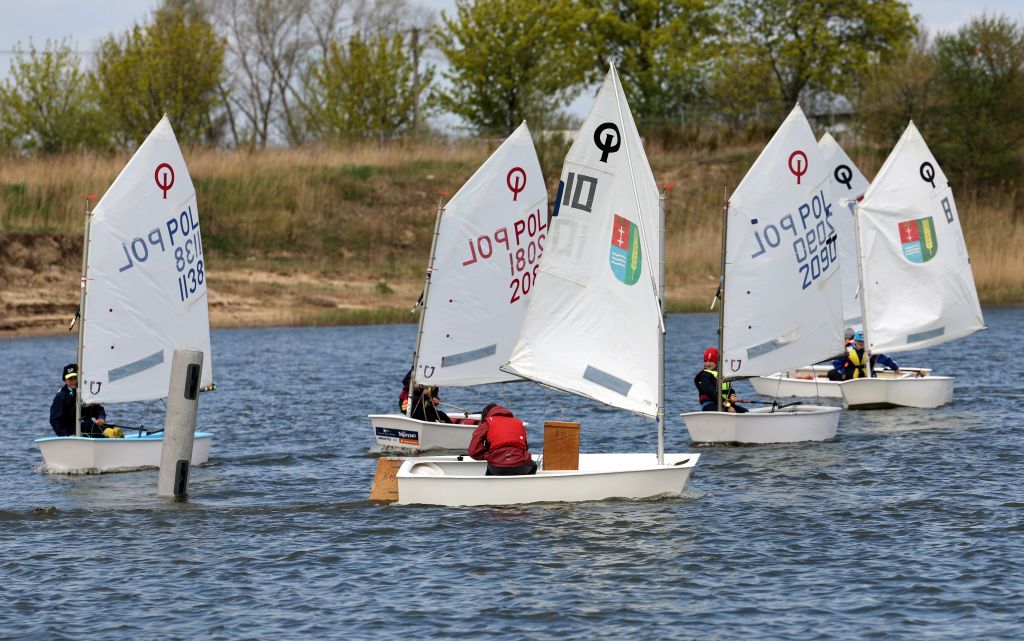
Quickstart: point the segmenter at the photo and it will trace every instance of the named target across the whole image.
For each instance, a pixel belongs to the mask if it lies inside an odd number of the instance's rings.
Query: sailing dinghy
[[[825,359],[843,351],[843,313],[831,183],[832,177],[803,112],[797,104],[726,203],[724,218],[719,342],[719,380],[723,382],[765,375]],[[753,444],[827,440],[836,437],[840,408],[801,404],[780,408],[773,405],[741,413],[702,411],[681,414],[694,444]]]
[[[173,352],[179,348],[202,349],[204,356],[200,387],[212,388],[212,365],[207,305],[206,274],[195,191],[168,117],[164,116],[120,173],[91,214],[86,216],[84,239],[82,285],[78,319],[78,403],[122,403],[163,399],[168,393]],[[95,473],[159,467],[163,440],[162,434],[138,430],[121,438],[82,438],[80,423],[76,421],[76,436],[36,438],[44,460],[43,470],[52,473]],[[211,433],[196,432],[191,463],[195,465],[207,462],[212,439]]]
[[[843,299],[844,327],[859,331],[863,324],[861,312],[859,271],[856,267],[857,263],[856,233],[854,228],[853,213],[856,204],[861,200],[869,185],[868,181],[834,138],[827,132],[817,141],[833,179],[833,215],[831,220],[836,232]],[[827,376],[833,365],[827,364],[809,365],[770,375],[752,378],[750,382],[757,393],[776,398],[844,398],[838,381],[832,381]],[[901,368],[900,374],[887,370],[877,372],[878,376],[888,378],[899,376],[927,377],[931,370],[926,368]]]
[[[494,505],[557,501],[577,501],[681,495],[699,454],[664,454],[664,321],[662,305],[664,219],[658,191],[617,74],[612,67],[566,158],[548,238],[523,326],[508,363],[502,369],[519,377],[659,420],[657,453],[580,453],[577,470],[545,470],[543,456],[534,455],[539,472],[526,476],[485,476],[486,463],[463,457],[423,457],[403,460],[396,473],[397,502],[445,505]]]
[[[854,212],[860,280],[863,285],[861,300],[866,355],[872,352],[896,353],[927,348],[964,337],[985,328],[969,258],[950,184],[915,125],[911,121]],[[899,377],[860,378],[840,383],[846,407],[864,409],[904,406],[932,409],[952,401],[954,378],[947,376],[915,376],[907,374]]]
[[[413,385],[459,387],[521,380],[498,369],[506,362],[518,335],[533,288],[547,230],[547,194],[533,140],[525,121],[490,157],[439,212],[425,283],[410,389]],[[442,449],[467,450],[475,424],[426,422],[402,414],[369,415],[379,451],[409,453]]]

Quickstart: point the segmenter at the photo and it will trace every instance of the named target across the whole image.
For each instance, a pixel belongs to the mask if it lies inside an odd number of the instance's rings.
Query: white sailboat
[[[856,165],[831,135],[827,132],[819,139],[818,144],[826,163],[827,170],[831,173],[833,190],[832,223],[835,230],[841,277],[844,325],[847,329],[860,330],[863,325],[860,301],[860,281],[857,263],[856,233],[854,227],[853,210],[869,187],[869,182]],[[762,395],[778,398],[828,398],[843,399],[839,381],[830,381],[827,374],[832,368],[830,363],[799,367],[767,376],[755,377],[750,380],[755,391]],[[900,376],[927,376],[931,370],[924,368],[902,368]],[[897,373],[881,370],[879,377],[895,377]]]
[[[207,307],[206,274],[195,191],[170,123],[165,115],[116,178],[85,223],[82,287],[79,311],[78,366],[78,400],[84,404],[144,401],[166,398],[170,381],[172,355],[176,348],[202,349],[204,356],[200,387],[212,387],[212,365]],[[76,436],[36,438],[44,460],[43,470],[52,473],[97,473],[159,466],[163,434],[138,431],[121,438],[82,438],[80,423],[76,422]],[[202,464],[208,460],[212,434],[196,432],[191,464]]]
[[[727,203],[723,233],[719,381],[727,381],[766,375],[839,354],[843,344],[843,313],[830,172],[800,105],[795,107],[752,166]],[[779,408],[774,405],[741,413],[691,411],[682,415],[693,443],[744,444],[818,441],[836,437],[840,408],[811,405],[801,405]]]
[[[860,281],[863,285],[861,302],[866,353],[877,352],[893,353],[923,349],[961,338],[985,328],[967,249],[950,185],[915,125],[910,123],[855,210]],[[840,386],[846,407],[866,409],[902,406],[933,408],[952,401],[953,378],[945,376],[902,376],[897,378],[862,378],[843,382]]]
[[[438,213],[414,354],[413,385],[457,387],[521,380],[498,369],[508,358],[523,322],[534,285],[547,231],[547,191],[532,138],[525,121],[489,158]],[[441,449],[467,449],[475,425],[421,421],[404,414],[375,414],[369,416],[378,448],[383,452],[414,452]]]
[[[485,476],[486,463],[462,457],[429,457],[403,460],[396,474],[398,502],[449,505],[515,504],[548,501],[582,501],[612,498],[640,498],[681,494],[699,454],[664,454],[664,321],[661,302],[663,277],[663,217],[658,191],[616,72],[612,67],[566,158],[548,240],[524,324],[505,371],[541,384],[659,420],[658,453],[594,454],[580,453],[578,470],[545,470],[543,456],[533,455],[540,470],[530,476]]]

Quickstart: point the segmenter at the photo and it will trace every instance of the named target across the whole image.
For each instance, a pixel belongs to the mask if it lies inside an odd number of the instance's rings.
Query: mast
[[[661,321],[661,330],[658,334],[658,350],[659,356],[658,379],[658,424],[657,461],[658,465],[664,465],[665,417],[665,330],[666,326],[664,304],[665,278],[665,258],[664,254],[665,242],[665,214],[667,198],[667,194],[663,189],[659,196],[659,219],[658,223],[659,233],[659,273],[658,302]]]
[[[89,201],[96,196],[85,196],[85,218],[84,227],[79,309],[78,318],[78,331],[76,357],[78,372],[78,382],[75,406],[75,437],[82,437],[81,424],[82,406],[81,397],[84,380],[84,370],[82,361],[83,353],[83,343],[84,331],[88,256],[90,236],[91,213],[89,209]]]
[[[872,375],[868,337],[867,308],[864,265],[865,261],[861,239],[859,219],[859,209],[860,205],[859,203],[854,206],[854,223],[857,254],[858,282],[860,300],[862,332],[864,339],[864,353],[866,377],[871,379]]]
[[[718,366],[718,375],[716,383],[717,409],[718,413],[723,410],[722,401],[722,387],[725,383],[723,366],[724,356],[724,317],[725,295],[725,280],[726,266],[728,215],[729,202],[727,191],[727,186],[723,186],[723,214],[720,271],[719,295],[718,342],[719,361]]]
[[[414,350],[412,371],[407,392],[409,400],[405,416],[411,417],[413,406],[413,390],[416,384],[416,376],[418,368],[420,347],[423,331],[424,318],[426,314],[432,271],[435,259],[437,241],[439,234],[439,226],[444,209],[441,196],[438,205],[431,245],[430,256],[426,272],[419,320]]]

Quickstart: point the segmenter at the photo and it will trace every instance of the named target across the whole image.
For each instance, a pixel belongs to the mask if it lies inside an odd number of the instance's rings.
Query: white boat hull
[[[811,405],[796,405],[772,411],[769,407],[755,409],[746,413],[710,412],[689,412],[681,415],[693,444],[763,444],[814,441],[825,441],[836,437],[840,412],[838,407]]]
[[[43,471],[52,474],[85,474],[135,470],[160,466],[163,439],[162,434],[144,435],[132,434],[122,438],[54,437],[39,438],[35,440],[43,456]],[[208,461],[213,434],[205,432],[196,432],[190,464],[199,465]]]
[[[429,422],[411,418],[400,414],[388,414],[386,415],[369,415],[377,445],[381,452],[410,454],[433,450],[459,450],[464,451],[468,448],[475,425]]]
[[[665,454],[663,465],[658,465],[656,455],[651,453],[593,454],[580,453],[578,471],[545,471],[541,456],[534,456],[540,467],[536,475],[512,476],[485,476],[486,462],[473,460],[468,457],[423,457],[404,460],[397,473],[398,503],[454,506],[503,505],[545,502],[570,502],[593,501],[615,498],[637,499],[680,495],[699,457],[697,453]]]
[[[844,406],[850,409],[883,409],[897,407],[935,408],[951,402],[953,395],[954,378],[945,376],[893,378],[868,378],[845,381],[839,385],[844,398]]]
[[[765,396],[777,398],[844,398],[840,388],[841,382],[828,380],[827,374],[833,368],[829,365],[814,365],[760,377],[751,378],[750,382],[757,393]],[[927,377],[932,370],[926,368],[902,368],[899,377]],[[879,370],[877,374],[879,378],[892,379],[896,378],[896,372],[889,370]]]
[[[842,398],[842,394],[839,388],[839,383],[828,379],[826,374],[833,368],[825,365],[818,365],[799,368],[794,370],[749,379],[755,391],[759,394],[770,397],[779,398],[801,397],[810,398]]]

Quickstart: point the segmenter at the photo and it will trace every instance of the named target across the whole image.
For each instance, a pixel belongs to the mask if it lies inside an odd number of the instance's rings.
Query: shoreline
[[[220,305],[220,310],[216,312],[211,302],[210,330],[229,329],[293,328],[331,326],[345,326],[399,324],[416,324],[418,315],[410,313],[410,307],[396,306],[363,306],[340,303],[329,309],[306,306],[276,309],[270,312],[253,313]],[[67,331],[68,321],[60,321],[49,316],[39,319],[25,319],[26,325],[13,329],[0,329],[0,341],[39,338],[52,338],[64,335],[74,336],[77,331]],[[698,304],[694,301],[678,302],[666,306],[668,314],[694,314],[709,313],[704,304]],[[983,311],[989,309],[1024,308],[1024,302],[982,304]],[[73,310],[66,315],[69,320]]]

